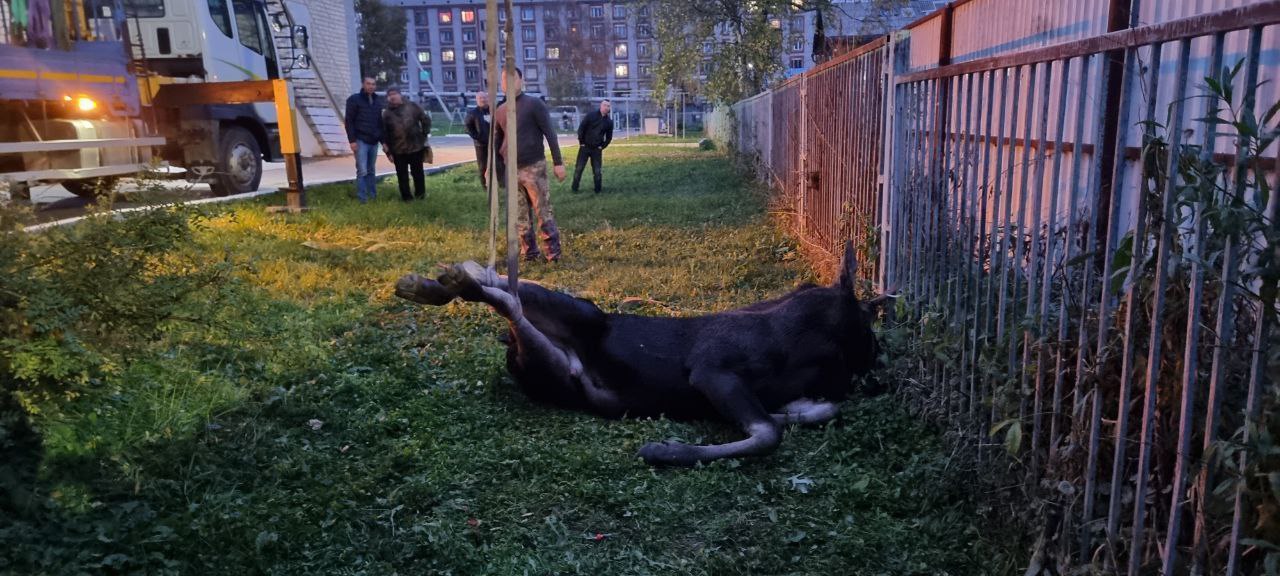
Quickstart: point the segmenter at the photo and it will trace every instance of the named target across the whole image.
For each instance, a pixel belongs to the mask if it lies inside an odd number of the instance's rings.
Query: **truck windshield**
[[[127,17],[152,18],[165,17],[165,9],[164,0],[125,0],[125,9]]]

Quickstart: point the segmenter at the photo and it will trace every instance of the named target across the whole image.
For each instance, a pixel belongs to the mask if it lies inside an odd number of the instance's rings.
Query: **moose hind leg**
[[[781,427],[764,409],[759,400],[738,376],[727,371],[695,370],[690,377],[691,384],[705,395],[711,403],[723,416],[739,425],[748,437],[742,440],[716,445],[692,445],[676,442],[657,442],[645,444],[639,452],[639,456],[650,465],[690,466],[700,462],[707,462],[724,458],[765,455],[773,451],[781,441]]]
[[[834,419],[838,414],[838,408],[836,403],[817,401],[806,398],[801,398],[782,406],[780,413],[772,414],[771,417],[780,425],[797,424],[804,425],[821,424]]]

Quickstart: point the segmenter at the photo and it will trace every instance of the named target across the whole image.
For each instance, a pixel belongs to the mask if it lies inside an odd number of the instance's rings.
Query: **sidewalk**
[[[254,192],[225,197],[213,196],[208,184],[193,184],[180,179],[159,183],[166,191],[134,202],[120,201],[114,205],[120,211],[134,210],[152,205],[179,201],[201,203],[230,201],[274,193],[288,185],[284,162],[265,162],[259,189]],[[72,194],[60,185],[46,185],[31,188],[31,199],[36,208],[36,226],[73,221],[84,215],[91,202]],[[303,181],[305,186],[351,181],[355,179],[354,156],[303,158]],[[475,161],[474,144],[467,135],[455,134],[431,137],[435,163],[427,167],[428,175]],[[572,150],[576,150],[576,134],[558,134],[565,164],[571,167],[574,161]],[[376,166],[376,174],[381,177],[395,174],[394,164],[380,153]],[[126,179],[121,185],[120,191],[138,191],[139,187]],[[618,135],[614,141],[625,139],[627,135]]]

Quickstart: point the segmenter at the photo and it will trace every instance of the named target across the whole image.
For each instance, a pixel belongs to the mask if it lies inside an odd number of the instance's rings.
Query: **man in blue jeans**
[[[385,106],[385,100],[377,94],[375,80],[370,77],[364,77],[362,84],[362,90],[350,96],[346,103],[345,123],[349,144],[356,158],[357,178],[357,197],[362,204],[376,197],[376,163],[383,137],[382,128],[382,113]]]

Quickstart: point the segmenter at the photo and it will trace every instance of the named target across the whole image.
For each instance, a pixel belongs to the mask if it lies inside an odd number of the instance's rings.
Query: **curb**
[[[234,202],[282,192],[279,188],[265,189],[239,194],[220,197],[204,198],[181,202],[171,202],[112,210],[104,214],[115,216],[136,212],[179,205],[196,205]],[[25,232],[38,232],[48,229],[73,224],[90,217],[90,215],[82,215],[23,227]],[[475,161],[465,161],[456,162],[434,166],[423,171],[427,175],[438,174]],[[354,176],[350,178],[341,178],[324,180],[304,183],[308,185],[321,185],[348,182],[354,182]],[[394,170],[375,175],[379,179],[395,174]]]

